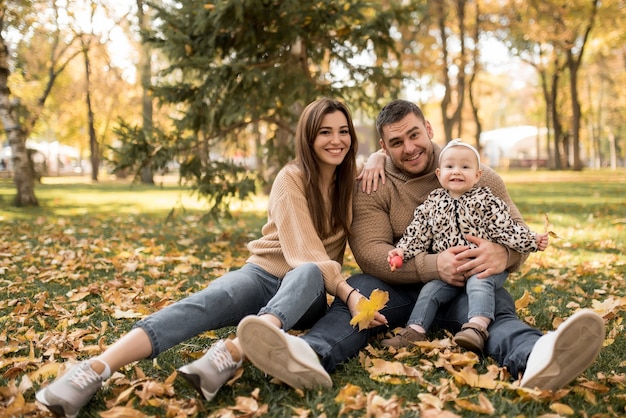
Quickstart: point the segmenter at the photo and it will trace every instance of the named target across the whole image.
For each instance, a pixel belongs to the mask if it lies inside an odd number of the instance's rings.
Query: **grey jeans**
[[[151,359],[173,346],[204,332],[238,324],[246,315],[269,313],[279,318],[285,330],[293,328],[308,328],[326,313],[328,307],[322,274],[320,269],[313,263],[304,264],[290,271],[282,280],[268,273],[257,265],[249,263],[238,270],[232,271],[213,281],[204,289],[164,308],[134,324],[147,333],[152,343]]]
[[[501,288],[508,276],[508,272],[504,272],[480,279],[475,274],[467,280],[465,287],[459,287],[450,285],[440,280],[433,280],[425,284],[419,294],[417,301],[407,324],[417,324],[428,330],[434,321],[437,311],[440,306],[453,300],[462,292],[466,292],[468,296],[468,303],[469,307],[468,320],[473,317],[482,316],[486,317],[493,321],[495,320],[495,294],[497,289]]]

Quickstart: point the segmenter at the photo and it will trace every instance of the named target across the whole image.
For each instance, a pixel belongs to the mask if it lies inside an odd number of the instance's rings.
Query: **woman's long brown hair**
[[[296,161],[301,167],[305,175],[305,186],[309,210],[319,236],[325,238],[331,235],[340,227],[346,234],[350,234],[350,219],[354,181],[356,174],[356,157],[358,146],[358,142],[350,111],[344,103],[328,98],[321,98],[309,104],[304,110],[301,116],[296,129]],[[346,117],[351,138],[351,144],[350,149],[341,164],[336,167],[332,192],[331,213],[327,213],[318,181],[320,177],[319,164],[313,148],[313,144],[318,133],[323,119],[327,114],[336,112],[341,111]]]

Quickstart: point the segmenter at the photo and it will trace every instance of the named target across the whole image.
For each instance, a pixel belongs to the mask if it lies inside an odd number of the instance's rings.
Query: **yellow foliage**
[[[349,323],[354,326],[358,323],[360,331],[367,328],[374,318],[375,314],[386,305],[389,299],[389,295],[388,292],[375,289],[371,294],[369,299],[365,298],[361,298],[357,304],[357,313]]]

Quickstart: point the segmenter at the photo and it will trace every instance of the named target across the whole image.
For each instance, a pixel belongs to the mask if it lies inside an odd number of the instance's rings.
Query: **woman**
[[[258,314],[246,322],[263,321],[283,330],[289,330],[297,324],[312,324],[327,312],[326,292],[346,302],[353,289],[343,278],[341,270],[351,219],[351,202],[356,168],[357,138],[349,110],[343,103],[323,97],[304,108],[296,129],[296,159],[281,170],[274,181],[268,202],[268,221],[262,229],[262,237],[247,244],[251,254],[243,268],[228,273],[212,282],[206,288],[139,321],[132,330],[95,358],[81,362],[51,384],[37,392],[36,399],[57,415],[75,417],[113,372],[135,361],[156,356],[173,346],[209,330],[238,325],[244,317]],[[246,356],[238,338],[217,341],[203,357],[179,369],[180,374],[209,401],[234,374]],[[307,373],[306,387],[317,385],[331,387],[331,379],[318,362],[307,368],[294,366],[294,374]],[[317,355],[305,344],[303,355]]]

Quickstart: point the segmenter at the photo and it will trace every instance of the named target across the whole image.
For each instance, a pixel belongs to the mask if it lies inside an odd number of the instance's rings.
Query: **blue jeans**
[[[372,336],[406,324],[422,286],[418,284],[404,285],[391,285],[370,275],[360,274],[351,277],[348,281],[353,287],[358,288],[363,295],[370,295],[374,288],[389,292],[389,302],[380,312],[388,319],[388,327],[383,326],[361,331],[349,324],[352,317],[346,304],[336,298],[326,315],[315,324],[307,334],[302,337],[318,354],[325,369],[331,373],[336,367],[348,359],[357,355],[361,349],[365,347]],[[542,332],[520,321],[516,314],[513,299],[503,287],[496,291],[495,310],[495,320],[489,328],[490,335],[485,348],[485,354],[496,360],[499,365],[507,367],[510,374],[515,378],[525,370],[527,358],[538,338],[542,336]],[[463,292],[449,303],[441,306],[438,310],[433,324],[456,334],[468,319],[468,296]]]
[[[148,335],[152,344],[151,359],[173,346],[204,332],[238,324],[246,315],[270,313],[281,319],[284,330],[294,328],[305,329],[312,325],[327,312],[328,308],[322,273],[320,269],[313,263],[304,264],[287,273],[282,280],[268,273],[257,265],[249,263],[238,270],[232,271],[213,281],[204,289],[164,308],[136,323],[135,327],[142,328]]]
[[[476,275],[471,276],[467,281],[465,287],[458,287],[450,285],[440,280],[433,280],[425,284],[419,294],[419,296],[408,321],[407,324],[416,324],[428,330],[433,322],[438,308],[443,304],[450,302],[461,293],[465,291],[468,297],[469,311],[467,319],[479,316],[486,317],[494,321],[495,317],[495,290],[501,288],[508,276],[508,272],[503,272],[480,280]]]

